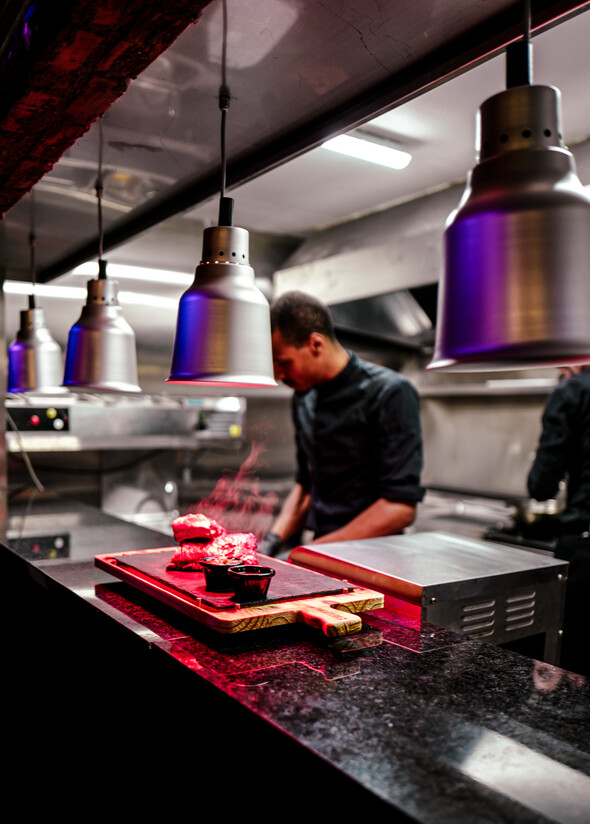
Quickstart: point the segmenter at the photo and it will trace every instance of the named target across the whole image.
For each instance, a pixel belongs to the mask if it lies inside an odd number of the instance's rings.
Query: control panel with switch
[[[14,423],[19,431],[69,431],[69,423],[70,417],[68,408],[48,406],[50,407],[22,407],[24,408],[13,407],[10,411]]]

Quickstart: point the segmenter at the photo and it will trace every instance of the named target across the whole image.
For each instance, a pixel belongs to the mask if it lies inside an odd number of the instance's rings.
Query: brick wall
[[[4,215],[58,161],[61,156],[125,91],[129,83],[162,53],[190,25],[196,22],[211,0],[168,0],[164,3],[152,0],[97,0],[88,2],[30,3],[16,22],[0,20],[0,43],[4,42],[0,62],[0,215]]]

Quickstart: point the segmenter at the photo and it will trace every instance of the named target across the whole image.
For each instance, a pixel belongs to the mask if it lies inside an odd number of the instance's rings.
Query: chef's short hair
[[[318,332],[331,340],[335,340],[334,325],[330,311],[326,305],[311,295],[298,291],[289,291],[280,296],[271,304],[271,325],[272,331],[279,330],[286,344],[298,347],[303,346],[313,332]]]

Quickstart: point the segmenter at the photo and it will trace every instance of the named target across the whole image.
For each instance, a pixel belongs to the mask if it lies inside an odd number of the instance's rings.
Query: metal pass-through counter
[[[289,556],[292,561],[306,567],[342,577],[385,593],[390,607],[417,620],[454,630],[472,638],[484,639],[492,643],[503,643],[539,634],[544,634],[543,661],[555,664],[559,662],[560,632],[563,616],[568,563],[552,556],[444,532],[423,532],[378,538],[296,547]]]

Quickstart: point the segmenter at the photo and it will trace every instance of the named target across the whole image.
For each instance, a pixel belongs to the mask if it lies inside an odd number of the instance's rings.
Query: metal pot
[[[526,499],[518,502],[511,502],[509,507],[510,515],[517,524],[524,524],[528,525],[556,518],[564,510],[564,501],[556,499],[551,499],[544,501],[538,501],[534,499]]]

